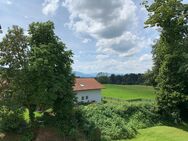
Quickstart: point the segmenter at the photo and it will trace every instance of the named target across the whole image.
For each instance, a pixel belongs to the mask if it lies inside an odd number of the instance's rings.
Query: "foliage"
[[[32,141],[34,138],[34,133],[32,131],[28,130],[29,131],[25,131],[21,137],[20,141]]]
[[[71,51],[67,49],[65,44],[55,35],[54,30],[54,24],[49,21],[47,22],[35,22],[29,25],[29,29],[28,36],[24,35],[23,29],[17,26],[13,26],[13,28],[10,28],[0,44],[0,77],[1,82],[0,89],[0,99],[1,105],[7,106],[10,109],[16,109],[10,114],[15,117],[11,119],[7,115],[7,119],[2,119],[5,121],[12,120],[18,116],[16,110],[23,109],[28,109],[29,113],[29,117],[30,125],[34,126],[37,119],[35,116],[35,112],[39,110],[44,113],[47,109],[53,109],[53,113],[56,118],[63,124],[67,124],[68,126],[72,114],[75,96],[73,92],[74,78],[72,71],[71,64],[73,63],[72,56],[73,55]],[[17,125],[11,124],[15,127]]]
[[[151,27],[156,26],[160,28],[161,32],[160,38],[158,42],[153,46],[153,50],[154,68],[153,67],[154,78],[156,83],[156,87],[158,91],[158,109],[161,114],[165,117],[171,117],[173,120],[176,116],[176,123],[179,119],[179,113],[183,118],[183,112],[187,112],[188,110],[184,105],[187,103],[188,85],[187,86],[188,81],[186,71],[187,61],[186,57],[188,53],[187,43],[188,37],[188,8],[186,4],[183,4],[181,0],[168,0],[164,1],[160,0],[156,0],[150,5],[146,5],[146,8],[149,13],[149,17],[145,23],[147,27]]]
[[[118,75],[113,74],[109,75],[108,73],[103,73],[101,72],[97,74],[96,79],[100,82],[104,84],[119,84],[132,85],[143,84],[144,82],[144,75],[142,74],[136,74],[130,73],[132,74]]]
[[[74,96],[72,87],[74,84],[74,77],[72,71],[71,65],[73,61],[72,62],[71,56],[72,58],[72,53],[70,50],[66,50],[65,44],[60,41],[58,37],[55,36],[54,30],[54,26],[52,22],[48,22],[44,23],[31,23],[29,30],[31,50],[29,57],[29,62],[30,64],[28,68],[29,72],[27,79],[28,81],[32,80],[33,83],[29,83],[26,86],[30,93],[32,93],[31,101],[32,101],[31,105],[35,105],[35,109],[39,108],[44,111],[45,110],[52,107],[57,116],[62,119],[67,120],[71,113],[73,106],[73,102]]]
[[[4,104],[7,104],[15,108],[15,103],[18,107],[19,106],[18,95],[19,87],[19,83],[22,78],[23,74],[21,70],[25,71],[25,67],[27,63],[28,57],[27,59],[28,53],[28,45],[27,38],[24,34],[24,33],[23,29],[17,26],[13,26],[12,29],[8,29],[8,32],[0,43],[0,57],[1,55],[0,62],[0,83],[1,81],[0,88],[0,102]]]
[[[108,109],[108,111],[100,108],[106,108],[104,107],[98,107],[92,106],[94,107],[89,107],[84,109],[84,114],[89,121],[95,123],[95,126],[99,128],[101,130],[101,134],[104,136],[111,137],[109,138],[113,139],[130,138],[134,136],[136,133],[136,131],[131,127],[126,126],[126,122],[119,116]]]
[[[109,81],[109,74],[108,73],[100,72],[99,72],[96,77],[97,81],[98,81],[103,84],[105,84],[109,83],[110,79]]]
[[[107,139],[105,140],[112,139],[125,139],[134,137],[137,133],[137,129],[139,128],[143,128],[152,126],[158,123],[160,120],[157,114],[155,114],[154,110],[151,108],[155,107],[151,104],[142,103],[140,104],[131,103],[133,104],[128,103],[124,104],[117,104],[117,105],[106,103],[108,104],[93,104],[86,106],[81,106],[80,108],[82,112],[84,117],[91,123],[94,123],[96,127],[98,127],[101,131],[102,138]]]
[[[161,96],[159,93],[157,97],[158,101],[158,108],[163,110],[160,110],[160,114],[164,116],[163,117],[166,119],[164,120],[173,121],[176,123],[180,122],[181,120],[179,113],[179,110],[177,109],[177,105],[179,105],[183,102],[187,101],[186,97],[185,96],[181,94],[176,92],[172,93],[171,92],[170,96],[168,92],[163,92]],[[160,106],[162,107],[159,107]]]
[[[26,124],[22,115],[23,111],[22,109],[18,109],[13,111],[14,110],[11,110],[4,106],[2,106],[0,110],[0,131],[8,131],[19,132],[23,131],[26,127]]]
[[[148,70],[148,71],[144,73],[144,84],[147,85],[152,86],[156,86],[155,78],[154,71],[152,70]]]

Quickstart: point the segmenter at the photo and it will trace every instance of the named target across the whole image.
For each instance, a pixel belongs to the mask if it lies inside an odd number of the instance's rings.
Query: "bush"
[[[121,111],[118,111],[121,116],[128,120],[129,120],[129,124],[133,126],[134,128],[139,129],[149,127],[151,127],[155,125],[160,123],[161,122],[161,118],[160,117],[157,113],[156,110],[155,105],[154,103],[142,102],[138,102],[136,103],[128,103],[123,106],[124,108],[124,110],[120,112]]]
[[[182,111],[180,110],[184,109],[182,107],[183,104],[188,103],[188,100],[186,96],[180,93],[176,92],[170,93],[166,91],[160,90],[157,94],[158,111],[160,113],[164,120],[166,120],[171,122],[176,123],[176,124],[181,122],[181,118],[180,115]]]
[[[10,131],[17,132],[21,132],[25,127],[26,129],[26,124],[23,117],[23,110],[19,109],[20,110],[13,111],[9,109],[8,109],[5,107],[1,107],[0,112],[0,129],[3,131],[9,132]]]
[[[80,110],[80,108],[75,108],[75,114],[73,122],[75,126],[74,129],[75,127],[78,131],[78,128],[80,133],[78,134],[83,134],[85,139],[88,141],[101,141],[101,130],[97,127],[96,127],[94,123],[90,121],[88,121],[88,119],[84,116],[83,111]],[[83,107],[85,106],[80,106]],[[77,134],[76,136],[78,136]]]
[[[94,123],[96,127],[98,127],[101,131],[102,136],[106,136],[111,138],[112,139],[122,139],[131,138],[135,136],[137,132],[136,131],[134,128],[135,127],[131,127],[127,126],[127,122],[123,118],[113,111],[114,110],[113,107],[110,106],[105,104],[103,105],[97,105],[93,104],[95,105],[91,105],[83,107],[82,106],[82,111],[85,117],[88,121],[89,122]]]
[[[20,141],[32,141],[34,138],[34,133],[32,131],[28,130],[29,131],[24,132],[22,136]]]
[[[124,139],[132,138],[138,133],[137,129],[149,127],[153,126],[160,123],[160,117],[155,112],[155,107],[154,103],[134,102],[136,103],[115,104],[117,105],[107,103],[105,104],[93,104],[86,106],[80,106],[81,111],[83,115],[82,116],[86,119],[89,124],[93,123],[95,127],[99,128],[101,130],[101,134],[102,136],[101,140],[107,141],[111,140]]]

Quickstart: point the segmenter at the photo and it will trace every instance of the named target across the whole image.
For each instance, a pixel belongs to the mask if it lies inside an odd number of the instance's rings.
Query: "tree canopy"
[[[145,78],[144,80],[144,75],[142,74],[136,74],[132,73],[123,75],[110,74],[101,72],[97,74],[96,79],[100,82],[104,84],[112,84],[127,85],[133,85],[144,84]]]
[[[24,35],[23,29],[17,26],[13,26],[13,28],[10,28],[0,44],[0,48],[1,56],[0,60],[2,81],[3,85],[7,85],[7,87],[2,87],[1,97],[2,97],[1,101],[7,101],[15,108],[15,104],[19,107],[28,108],[31,122],[34,122],[34,112],[39,109],[43,112],[48,109],[51,108],[56,116],[62,120],[67,120],[71,115],[72,110],[74,102],[74,95],[73,90],[74,80],[74,76],[72,72],[71,64],[73,63],[72,56],[73,55],[71,51],[67,49],[65,44],[55,35],[54,30],[54,24],[50,21],[46,22],[35,22],[29,25],[28,36]]]
[[[184,110],[186,106],[187,101],[188,89],[188,75],[186,74],[187,70],[186,68],[187,64],[188,48],[187,49],[188,31],[188,8],[187,4],[183,4],[181,0],[155,0],[151,5],[146,5],[146,8],[149,13],[149,17],[145,23],[147,27],[151,27],[155,26],[159,27],[160,31],[160,38],[157,42],[153,47],[153,57],[154,63],[153,72],[157,90],[158,95],[157,99],[159,112],[166,117],[178,118],[179,112],[183,116]]]

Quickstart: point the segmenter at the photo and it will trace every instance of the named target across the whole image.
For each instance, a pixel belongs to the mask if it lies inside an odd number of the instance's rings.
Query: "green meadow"
[[[154,88],[150,86],[136,85],[119,85],[107,84],[103,86],[105,87],[102,91],[102,96],[108,97],[119,98],[128,100],[133,99],[155,99],[156,94],[155,96]]]

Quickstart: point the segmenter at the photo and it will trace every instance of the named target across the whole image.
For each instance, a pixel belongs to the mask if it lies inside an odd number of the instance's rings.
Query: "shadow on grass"
[[[188,122],[185,122],[180,125],[176,126],[176,128],[178,128],[188,132]]]

